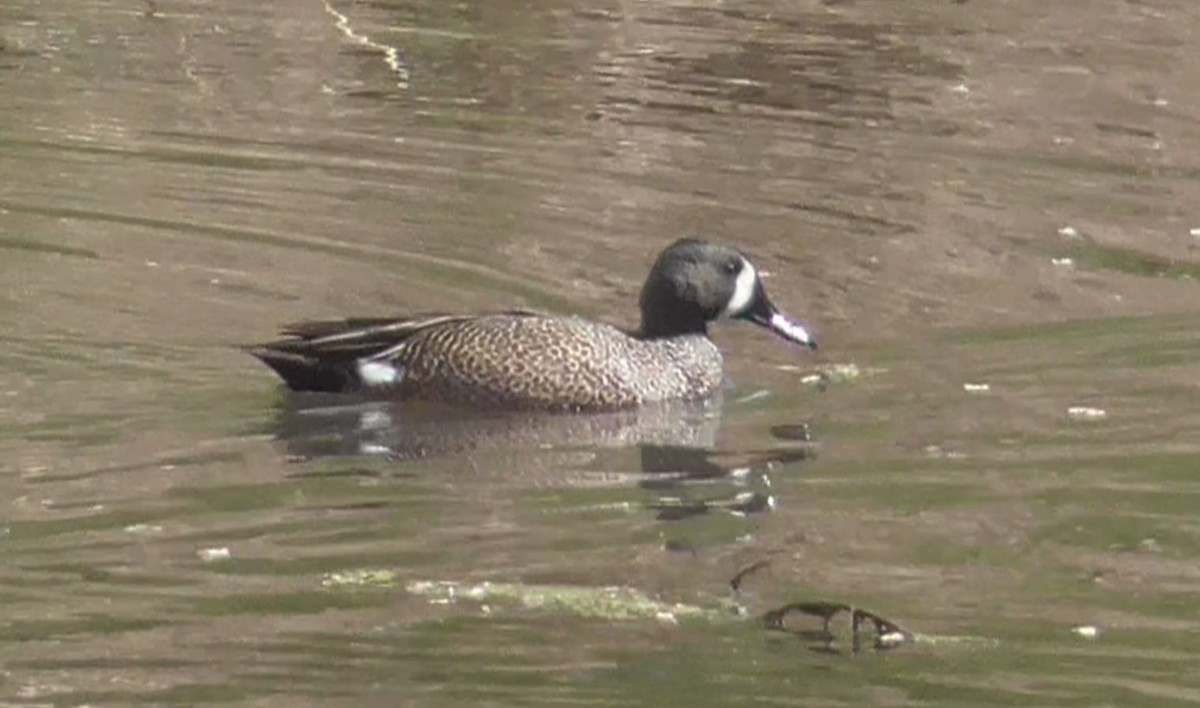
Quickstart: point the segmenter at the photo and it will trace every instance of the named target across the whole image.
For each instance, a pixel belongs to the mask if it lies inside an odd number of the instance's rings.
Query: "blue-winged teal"
[[[250,352],[279,374],[290,388],[301,391],[362,392],[494,409],[557,410],[601,410],[625,408],[656,401],[706,398],[718,389],[723,379],[721,354],[708,336],[707,324],[723,317],[749,321],[792,341],[815,349],[816,342],[804,328],[788,319],[770,302],[754,267],[738,250],[686,238],[671,245],[658,256],[640,293],[641,326],[632,334],[605,324],[577,318],[521,311],[476,315],[434,315],[387,319],[355,319],[297,324],[284,329],[286,339],[248,348]]]

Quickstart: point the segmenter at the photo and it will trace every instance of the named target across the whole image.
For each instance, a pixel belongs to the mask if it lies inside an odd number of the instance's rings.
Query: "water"
[[[1200,702],[1197,657],[1197,390],[1200,343],[1197,87],[1191,65],[1198,15],[1191,3],[740,3],[321,3],[75,3],[16,0],[0,9],[0,605],[0,694],[12,704],[73,705],[109,703],[442,704],[1156,705]],[[819,332],[824,349],[814,358],[735,324],[717,330],[733,384],[720,408],[565,421],[416,417],[383,406],[315,410],[281,396],[272,377],[232,345],[268,338],[282,322],[339,315],[533,306],[629,323],[648,262],[659,247],[685,232],[736,243],[753,253],[775,301]],[[772,607],[823,600],[871,609],[919,635],[910,646],[855,654],[842,618],[831,643],[813,638],[820,621],[789,618],[795,633],[769,632],[755,618]],[[836,374],[824,388],[802,381],[821,367]],[[729,579],[764,560],[734,595]]]

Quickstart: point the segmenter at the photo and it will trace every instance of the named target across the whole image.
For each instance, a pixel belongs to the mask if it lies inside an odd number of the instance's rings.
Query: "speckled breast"
[[[498,315],[463,321],[417,333],[396,352],[394,361],[405,370],[400,387],[400,396],[489,408],[563,410],[599,410],[623,408],[654,401],[704,398],[716,391],[722,380],[722,357],[714,344],[703,334],[651,340],[640,340],[608,325],[572,318]]]

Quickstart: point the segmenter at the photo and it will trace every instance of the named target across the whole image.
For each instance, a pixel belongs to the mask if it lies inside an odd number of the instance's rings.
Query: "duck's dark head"
[[[649,338],[664,337],[693,333],[706,333],[708,323],[724,318],[743,320],[759,325],[788,340],[816,349],[816,341],[802,326],[793,322],[780,312],[769,299],[755,268],[742,253],[734,249],[693,239],[683,239],[672,244],[658,256],[643,287],[640,298],[642,318],[640,335]]]

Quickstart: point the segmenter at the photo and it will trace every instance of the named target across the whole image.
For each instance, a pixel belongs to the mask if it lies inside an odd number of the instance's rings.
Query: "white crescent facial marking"
[[[742,258],[742,267],[737,277],[733,294],[722,313],[726,317],[735,317],[745,313],[749,308],[753,300],[758,279],[756,270],[746,259]]]
[[[360,360],[357,364],[357,372],[362,383],[369,387],[391,386],[396,384],[402,379],[402,371],[395,366],[382,361]]]

